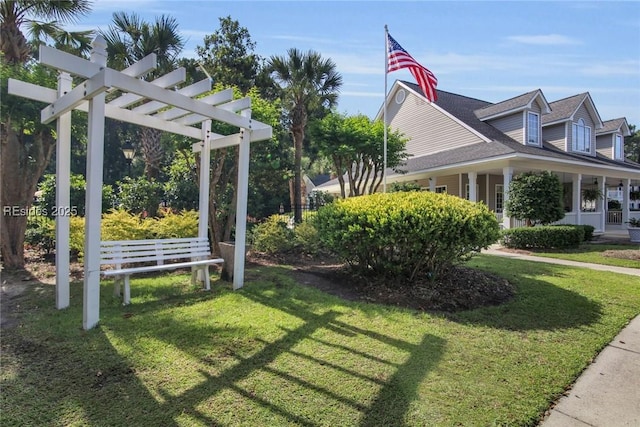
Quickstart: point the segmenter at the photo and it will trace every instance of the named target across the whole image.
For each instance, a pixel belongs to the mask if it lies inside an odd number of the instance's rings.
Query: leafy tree
[[[294,217],[296,222],[302,222],[302,155],[305,133],[309,117],[325,108],[332,108],[337,102],[339,90],[342,84],[342,76],[337,72],[335,63],[330,59],[325,59],[318,53],[313,51],[303,52],[295,48],[288,50],[287,56],[272,56],[269,61],[268,68],[280,89],[280,94],[287,116],[288,128],[293,138],[294,148]]]
[[[76,52],[88,51],[91,32],[71,32],[65,31],[61,24],[75,22],[80,17],[88,13],[91,8],[91,0],[68,0],[52,1],[30,0],[1,0],[0,5],[0,50],[4,56],[4,61],[11,64],[24,64],[30,59],[35,48],[46,38],[51,38],[57,47]],[[31,37],[31,42],[27,40],[22,30],[26,28]]]
[[[342,198],[346,196],[345,183],[345,174],[349,185],[349,195],[354,196],[373,193],[378,191],[383,179],[382,173],[384,166],[384,127],[381,121],[373,121],[364,115],[348,116],[332,112],[311,127],[311,132],[321,154],[332,160],[334,171],[338,177]],[[387,141],[387,166],[396,169],[406,160],[407,154],[405,150],[407,140],[398,132],[389,131]]]
[[[164,186],[164,190],[165,200],[172,209],[181,210],[197,210],[199,202],[198,178],[195,174],[193,168],[193,163],[183,156],[177,156],[171,166],[169,172],[169,179]]]
[[[254,52],[256,44],[251,38],[249,31],[229,16],[219,19],[220,27],[212,34],[204,37],[204,46],[198,46],[196,50],[203,66],[210,75],[215,83],[225,87],[235,86],[244,94],[256,85],[256,78],[263,59]]]
[[[144,177],[138,177],[136,180],[128,177],[122,181],[117,183],[118,187],[117,199],[119,206],[128,212],[138,214],[142,214],[146,213],[147,216],[155,217],[157,215],[159,206],[163,196],[162,185],[154,180],[149,180]]]
[[[544,171],[539,173],[533,172],[528,172],[515,176],[510,184],[505,208],[507,215],[520,220],[526,220],[528,226],[532,226],[537,223],[548,224],[564,218],[564,213],[562,199],[563,192],[561,183],[556,175],[548,171]]]
[[[630,133],[632,134],[624,139],[625,148],[625,152],[626,158],[640,164],[640,130],[637,130],[635,125],[630,125]]]
[[[173,69],[177,61],[177,57],[183,49],[184,41],[178,30],[178,24],[175,18],[164,15],[157,17],[153,23],[144,22],[136,13],[115,12],[113,16],[113,25],[109,26],[108,30],[101,32],[107,43],[108,62],[111,67],[118,69],[122,69],[153,53],[157,55],[158,67],[152,72],[146,75],[145,79],[152,80]],[[162,131],[155,129],[144,127],[140,129],[140,141],[142,148],[142,153],[145,163],[145,173],[149,179],[158,179],[160,171],[160,165],[164,154],[161,143]]]
[[[42,213],[50,218],[54,218],[58,214],[64,214],[66,213],[57,211],[55,199],[56,195],[56,177],[53,173],[44,176],[38,187],[42,193],[37,203],[40,208]],[[72,173],[70,177],[70,200],[69,207],[73,215],[84,216],[85,212],[85,208],[86,182],[83,175],[75,174]],[[113,208],[114,199],[113,188],[109,185],[103,185],[102,200],[102,212],[104,213]]]

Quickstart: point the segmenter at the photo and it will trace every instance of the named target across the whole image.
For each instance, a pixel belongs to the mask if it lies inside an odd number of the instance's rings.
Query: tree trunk
[[[24,242],[27,223],[27,216],[33,201],[38,182],[51,158],[55,145],[55,141],[47,129],[32,136],[33,141],[27,141],[27,136],[12,129],[10,120],[0,128],[0,156],[1,178],[0,199],[2,207],[2,219],[0,227],[1,242],[0,246],[4,267],[8,269],[23,269],[25,264],[24,251]]]
[[[293,136],[295,153],[294,158],[294,220],[297,224],[302,222],[302,155],[304,135],[304,130],[303,126],[297,126],[292,128],[292,132]]]
[[[160,172],[163,153],[161,142],[162,131],[146,127],[142,127],[140,133],[140,137],[142,149],[142,153],[145,164],[145,174],[147,178],[157,180]]]

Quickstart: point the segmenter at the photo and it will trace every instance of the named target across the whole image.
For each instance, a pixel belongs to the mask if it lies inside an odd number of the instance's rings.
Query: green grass
[[[591,244],[585,244],[576,249],[556,250],[552,251],[546,250],[533,251],[536,256],[570,260],[574,261],[632,268],[640,268],[640,261],[631,259],[626,259],[604,256],[603,253],[608,250],[621,251],[636,250],[640,250],[640,245]]]
[[[210,293],[192,289],[186,275],[170,275],[132,280],[132,305],[124,307],[111,295],[112,285],[103,284],[101,326],[89,331],[81,330],[81,284],[73,284],[72,308],[55,311],[53,288],[42,284],[20,299],[21,325],[2,331],[1,426],[47,425],[58,426],[102,425],[171,426],[446,426],[535,425],[549,405],[633,316],[640,314],[640,278],[609,273],[481,255],[471,261],[471,265],[505,276],[517,286],[517,298],[503,305],[449,315],[424,313],[373,304],[347,302],[314,289],[295,284],[281,266],[248,269],[246,287],[236,292],[217,282]]]

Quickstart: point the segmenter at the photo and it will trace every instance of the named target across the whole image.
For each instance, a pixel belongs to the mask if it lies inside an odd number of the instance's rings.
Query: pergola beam
[[[185,81],[186,77],[186,72],[185,68],[181,67],[166,74],[152,81],[151,83],[160,87],[165,88],[179,84]],[[127,93],[109,102],[108,105],[123,107],[127,107],[145,98],[135,94]]]
[[[176,92],[189,97],[197,96],[211,90],[211,80],[205,79],[198,82],[180,89]],[[143,114],[149,114],[154,113],[168,106],[167,104],[157,101],[150,101],[142,105],[134,108],[130,111]]]
[[[226,89],[207,96],[198,100],[207,104],[215,106],[223,103],[231,101],[233,98],[233,89]],[[183,109],[177,108],[173,108],[166,111],[158,113],[155,117],[166,120],[173,120],[179,117],[185,116],[191,112]]]
[[[109,86],[106,80],[107,69],[103,69],[93,76],[81,84],[77,86],[72,90],[59,98],[53,103],[46,107],[41,112],[41,123],[48,124],[62,115],[72,110],[86,100],[94,98],[97,95],[107,90]]]

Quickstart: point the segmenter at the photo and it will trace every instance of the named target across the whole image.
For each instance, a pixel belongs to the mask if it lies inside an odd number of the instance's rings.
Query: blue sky
[[[285,55],[288,48],[311,49],[335,61],[344,81],[337,110],[350,114],[363,113],[373,118],[381,106],[384,95],[384,24],[388,25],[390,34],[417,60],[432,71],[439,80],[438,89],[444,90],[496,103],[540,87],[549,102],[586,91],[590,93],[603,120],[623,117],[640,128],[640,1],[592,1],[588,2],[568,1],[525,2],[517,1],[446,1],[333,1],[233,1],[96,0],[92,13],[76,24],[73,29],[107,29],[114,11],[136,12],[149,22],[163,13],[173,16],[179,21],[179,29],[188,40],[183,56],[195,57],[195,47],[202,44],[203,37],[219,28],[219,17],[230,16],[249,31],[260,56]],[[388,75],[389,88],[396,79],[414,81],[408,71],[402,70]]]

